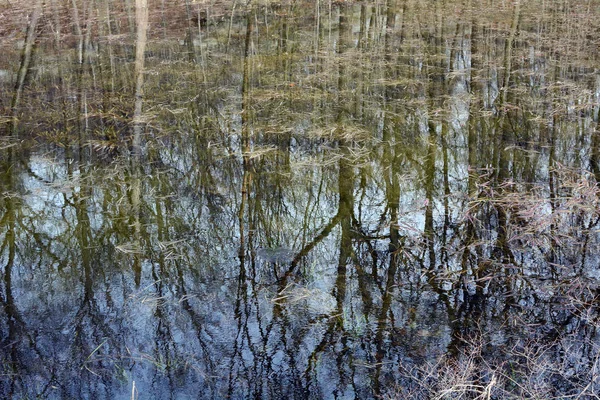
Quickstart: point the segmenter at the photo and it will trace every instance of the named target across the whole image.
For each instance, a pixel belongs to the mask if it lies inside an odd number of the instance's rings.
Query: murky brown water
[[[599,390],[600,196],[600,139],[598,135],[600,15],[599,1],[434,1],[322,2],[149,1],[146,16],[141,1],[0,1],[0,165],[0,398],[199,399],[538,398],[597,398]]]

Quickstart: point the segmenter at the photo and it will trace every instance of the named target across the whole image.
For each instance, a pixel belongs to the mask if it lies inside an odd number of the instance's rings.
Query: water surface
[[[249,398],[273,399],[464,398],[594,398],[600,389],[598,370],[600,140],[598,135],[600,14],[599,1],[514,1],[260,2],[149,1],[146,12],[131,1],[0,2],[0,107],[0,191],[0,398],[184,399]]]

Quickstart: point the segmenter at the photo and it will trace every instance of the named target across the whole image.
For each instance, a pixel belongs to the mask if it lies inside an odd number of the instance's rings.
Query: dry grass
[[[539,339],[516,339],[512,344],[494,348],[485,338],[490,334],[478,333],[462,339],[457,354],[440,356],[434,361],[421,366],[401,367],[402,381],[386,399],[486,399],[600,399],[600,372],[598,368],[599,355],[598,349],[594,348],[593,356],[586,367],[577,369],[568,360],[568,351],[574,351],[583,346],[588,346],[592,343],[579,340],[573,335],[567,335],[550,342]],[[563,363],[557,363],[554,359],[555,355],[562,352],[566,355]]]

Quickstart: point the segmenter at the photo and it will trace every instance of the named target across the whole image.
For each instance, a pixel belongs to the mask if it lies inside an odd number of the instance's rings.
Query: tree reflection
[[[0,31],[10,45],[1,44],[15,70],[0,59],[0,80],[6,138],[0,143],[2,199],[0,225],[2,280],[0,327],[3,368],[0,391],[5,398],[130,398],[133,381],[141,397],[258,398],[435,398],[447,396],[511,398],[587,397],[597,392],[597,287],[599,142],[597,132],[596,13],[591,4],[501,3],[494,14],[479,11],[480,2],[372,2],[160,3],[74,0],[70,2],[32,3],[30,10],[7,9],[11,16],[30,15],[28,26],[15,17]]]

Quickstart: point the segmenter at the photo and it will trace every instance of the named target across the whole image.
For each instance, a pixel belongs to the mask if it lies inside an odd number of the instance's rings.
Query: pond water
[[[430,0],[253,2],[188,0],[0,1],[0,175],[0,397],[70,399],[261,399],[596,398],[599,392],[600,200],[599,71],[600,1],[436,1]]]

